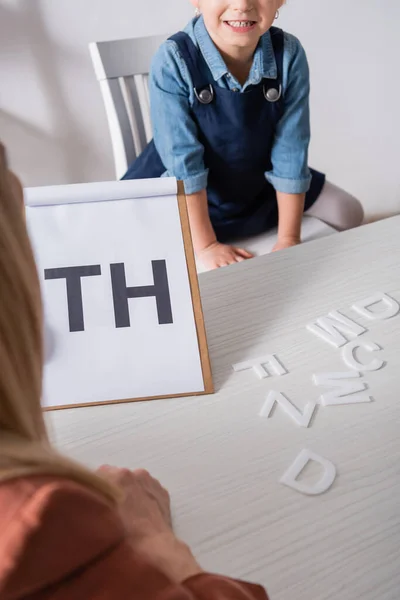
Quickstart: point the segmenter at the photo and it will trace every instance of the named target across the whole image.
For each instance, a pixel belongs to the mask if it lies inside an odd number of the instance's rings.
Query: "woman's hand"
[[[126,530],[131,545],[136,552],[175,582],[180,582],[202,571],[187,546],[177,539],[173,532],[169,493],[146,470],[131,471],[127,469],[121,469],[105,465],[99,469],[98,474],[104,477],[122,491],[123,497],[119,507],[119,513]]]
[[[157,536],[172,533],[172,524],[169,494],[156,479],[152,478],[148,472],[144,470],[131,471],[105,465],[99,468],[99,474],[107,479],[122,491],[123,498],[119,506],[120,515],[128,534],[134,542],[139,542],[144,538]]]
[[[197,255],[202,264],[209,269],[213,269],[230,265],[237,262],[241,262],[254,256],[251,253],[241,248],[238,248],[234,246],[222,244],[216,241],[211,244],[199,252]]]

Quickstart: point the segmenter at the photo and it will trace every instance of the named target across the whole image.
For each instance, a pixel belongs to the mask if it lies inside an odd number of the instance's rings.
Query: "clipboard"
[[[66,299],[62,300],[62,293],[65,297],[65,281],[47,281],[42,275],[50,270],[44,267],[48,265],[47,256],[49,257],[49,264],[52,268],[65,266],[65,257],[68,253],[58,252],[57,238],[53,230],[58,224],[61,230],[66,227],[62,224],[65,216],[71,212],[70,223],[79,226],[79,212],[83,207],[76,208],[80,205],[86,205],[93,212],[94,203],[98,202],[97,208],[104,212],[104,205],[107,201],[100,198],[106,198],[114,190],[114,197],[110,199],[110,203],[120,200],[119,205],[123,205],[132,200],[129,193],[125,193],[125,197],[115,193],[117,189],[123,189],[117,185],[125,182],[108,182],[101,184],[81,184],[77,186],[54,186],[47,188],[33,188],[26,190],[26,205],[27,223],[35,255],[42,287],[45,298],[45,307],[47,298],[47,310],[45,309],[45,320],[50,315],[50,321],[56,322],[57,332],[64,327],[59,339],[55,335],[55,341],[61,345],[69,339],[79,339],[65,337],[66,316],[60,306]],[[156,190],[166,186],[169,190],[175,188],[175,196],[179,217],[179,226],[186,270],[187,281],[183,287],[190,295],[190,300],[193,313],[194,333],[196,340],[199,363],[197,382],[201,377],[201,385],[185,391],[184,384],[177,386],[177,391],[170,392],[172,382],[166,382],[166,392],[133,394],[121,394],[115,397],[115,393],[101,397],[101,393],[94,394],[88,393],[88,399],[84,400],[86,395],[77,393],[80,397],[75,402],[73,393],[63,401],[58,402],[56,398],[58,388],[63,392],[60,396],[65,397],[62,386],[71,384],[71,390],[75,389],[71,380],[74,375],[74,367],[69,368],[67,364],[69,360],[74,360],[74,352],[64,352],[64,364],[57,363],[57,357],[48,361],[45,365],[45,389],[47,375],[47,395],[44,399],[44,410],[53,410],[111,404],[183,397],[210,394],[214,392],[210,360],[207,342],[203,312],[202,308],[189,222],[183,183],[169,180],[163,177],[164,183],[159,180],[142,180],[138,182],[131,182],[131,186],[136,186],[142,190],[149,189],[153,181]],[[84,288],[107,278],[105,265],[101,264],[101,277],[93,277],[82,279],[82,297],[85,301],[85,293],[89,295],[88,306],[95,296],[88,293]],[[85,330],[77,333],[69,331],[68,336],[80,335],[83,344],[85,341],[85,332],[96,327],[95,319],[89,320],[89,325],[85,326]],[[140,217],[143,221],[143,228],[149,225],[148,214],[144,210]],[[152,334],[157,335],[163,325],[157,327],[151,327]],[[63,320],[61,324],[55,321],[54,314],[61,315]],[[68,236],[64,232],[60,237],[60,247]],[[190,331],[192,321],[188,318],[185,327]],[[186,332],[178,330],[184,344]],[[181,346],[179,346],[181,360],[186,360],[185,352],[181,352]],[[189,350],[193,355],[193,336],[187,338],[192,340]],[[56,290],[58,295],[49,296],[49,290]],[[87,201],[78,194],[89,194]],[[178,379],[181,373],[178,368],[175,375]],[[168,380],[168,374],[163,372],[161,376]],[[108,294],[102,293],[96,296],[104,298]],[[129,300],[128,305],[135,301],[135,306],[140,306],[136,301]],[[151,298],[145,300],[150,308]],[[53,302],[57,307],[52,311],[53,306],[48,307]],[[172,263],[176,259],[171,255],[169,259]],[[81,377],[80,364],[76,366]],[[179,272],[176,264],[172,271]],[[165,356],[167,361],[171,359],[166,352]],[[98,351],[97,346],[92,346],[92,350]],[[157,367],[153,370],[157,379]],[[126,360],[126,354],[123,354],[122,361]],[[43,240],[47,237],[51,238],[48,242]],[[136,373],[141,370],[138,364]],[[171,202],[172,194],[167,198]],[[88,262],[84,257],[82,263]],[[158,203],[159,208],[165,205]],[[125,389],[129,386],[118,386]],[[60,388],[56,387],[58,380]],[[70,211],[68,207],[75,207]],[[73,348],[80,348],[79,344]],[[179,313],[176,318],[179,322]],[[152,200],[147,198],[149,204]],[[48,216],[53,213],[53,218]],[[88,244],[90,246],[90,234]],[[119,331],[121,335],[125,331]],[[135,371],[135,365],[131,366]],[[102,377],[101,371],[98,376]],[[41,208],[46,210],[40,212]],[[90,362],[88,356],[86,361]],[[138,197],[140,201],[140,191]],[[58,257],[53,256],[58,253]],[[101,323],[102,328],[105,323]],[[108,380],[105,378],[106,385]],[[89,382],[85,381],[85,385]]]

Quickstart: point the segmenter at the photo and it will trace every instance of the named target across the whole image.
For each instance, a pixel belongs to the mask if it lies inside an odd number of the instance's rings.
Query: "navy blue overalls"
[[[171,37],[177,44],[191,76],[195,90],[195,99],[192,108],[192,116],[198,126],[199,140],[204,147],[204,164],[209,170],[207,192],[210,217],[218,240],[222,242],[259,234],[277,225],[278,221],[278,210],[275,188],[265,179],[265,172],[272,170],[271,153],[276,127],[283,113],[282,80],[283,49],[284,41],[283,30],[271,28],[270,32],[276,60],[278,79],[264,79],[243,93],[239,93],[217,86],[203,56],[186,33],[180,32]],[[123,179],[136,179],[160,177],[166,170],[152,141],[131,166]],[[312,181],[310,189],[306,195],[305,211],[315,202],[324,184],[325,175],[312,170]]]

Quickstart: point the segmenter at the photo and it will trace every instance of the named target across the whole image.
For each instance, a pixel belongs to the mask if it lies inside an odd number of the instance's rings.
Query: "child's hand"
[[[287,248],[294,246],[299,245],[301,242],[300,238],[294,237],[285,237],[283,238],[278,238],[277,242],[274,246],[272,250],[272,252],[273,252]]]
[[[253,258],[253,255],[249,252],[243,249],[228,245],[222,244],[218,242],[215,242],[210,245],[198,253],[198,257],[204,266],[210,269],[213,269],[230,265],[237,262],[241,262],[247,259]]]

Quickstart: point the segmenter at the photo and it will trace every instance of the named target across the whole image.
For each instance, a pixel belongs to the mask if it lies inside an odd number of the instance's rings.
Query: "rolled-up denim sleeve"
[[[267,179],[277,191],[292,194],[300,194],[308,191],[311,181],[311,177],[308,165],[308,151],[310,139],[310,129],[309,96],[310,88],[308,63],[305,52],[299,41],[293,35],[285,34],[285,46],[283,66],[284,113],[279,122],[271,154],[272,170],[265,173]]]
[[[190,105],[192,88],[190,75],[175,42],[167,41],[160,47],[153,60],[149,80],[151,115],[155,145],[166,169],[165,175],[172,176],[184,182],[185,192],[190,195],[207,187],[208,172],[204,164],[204,146],[199,142],[197,126],[191,115]]]

